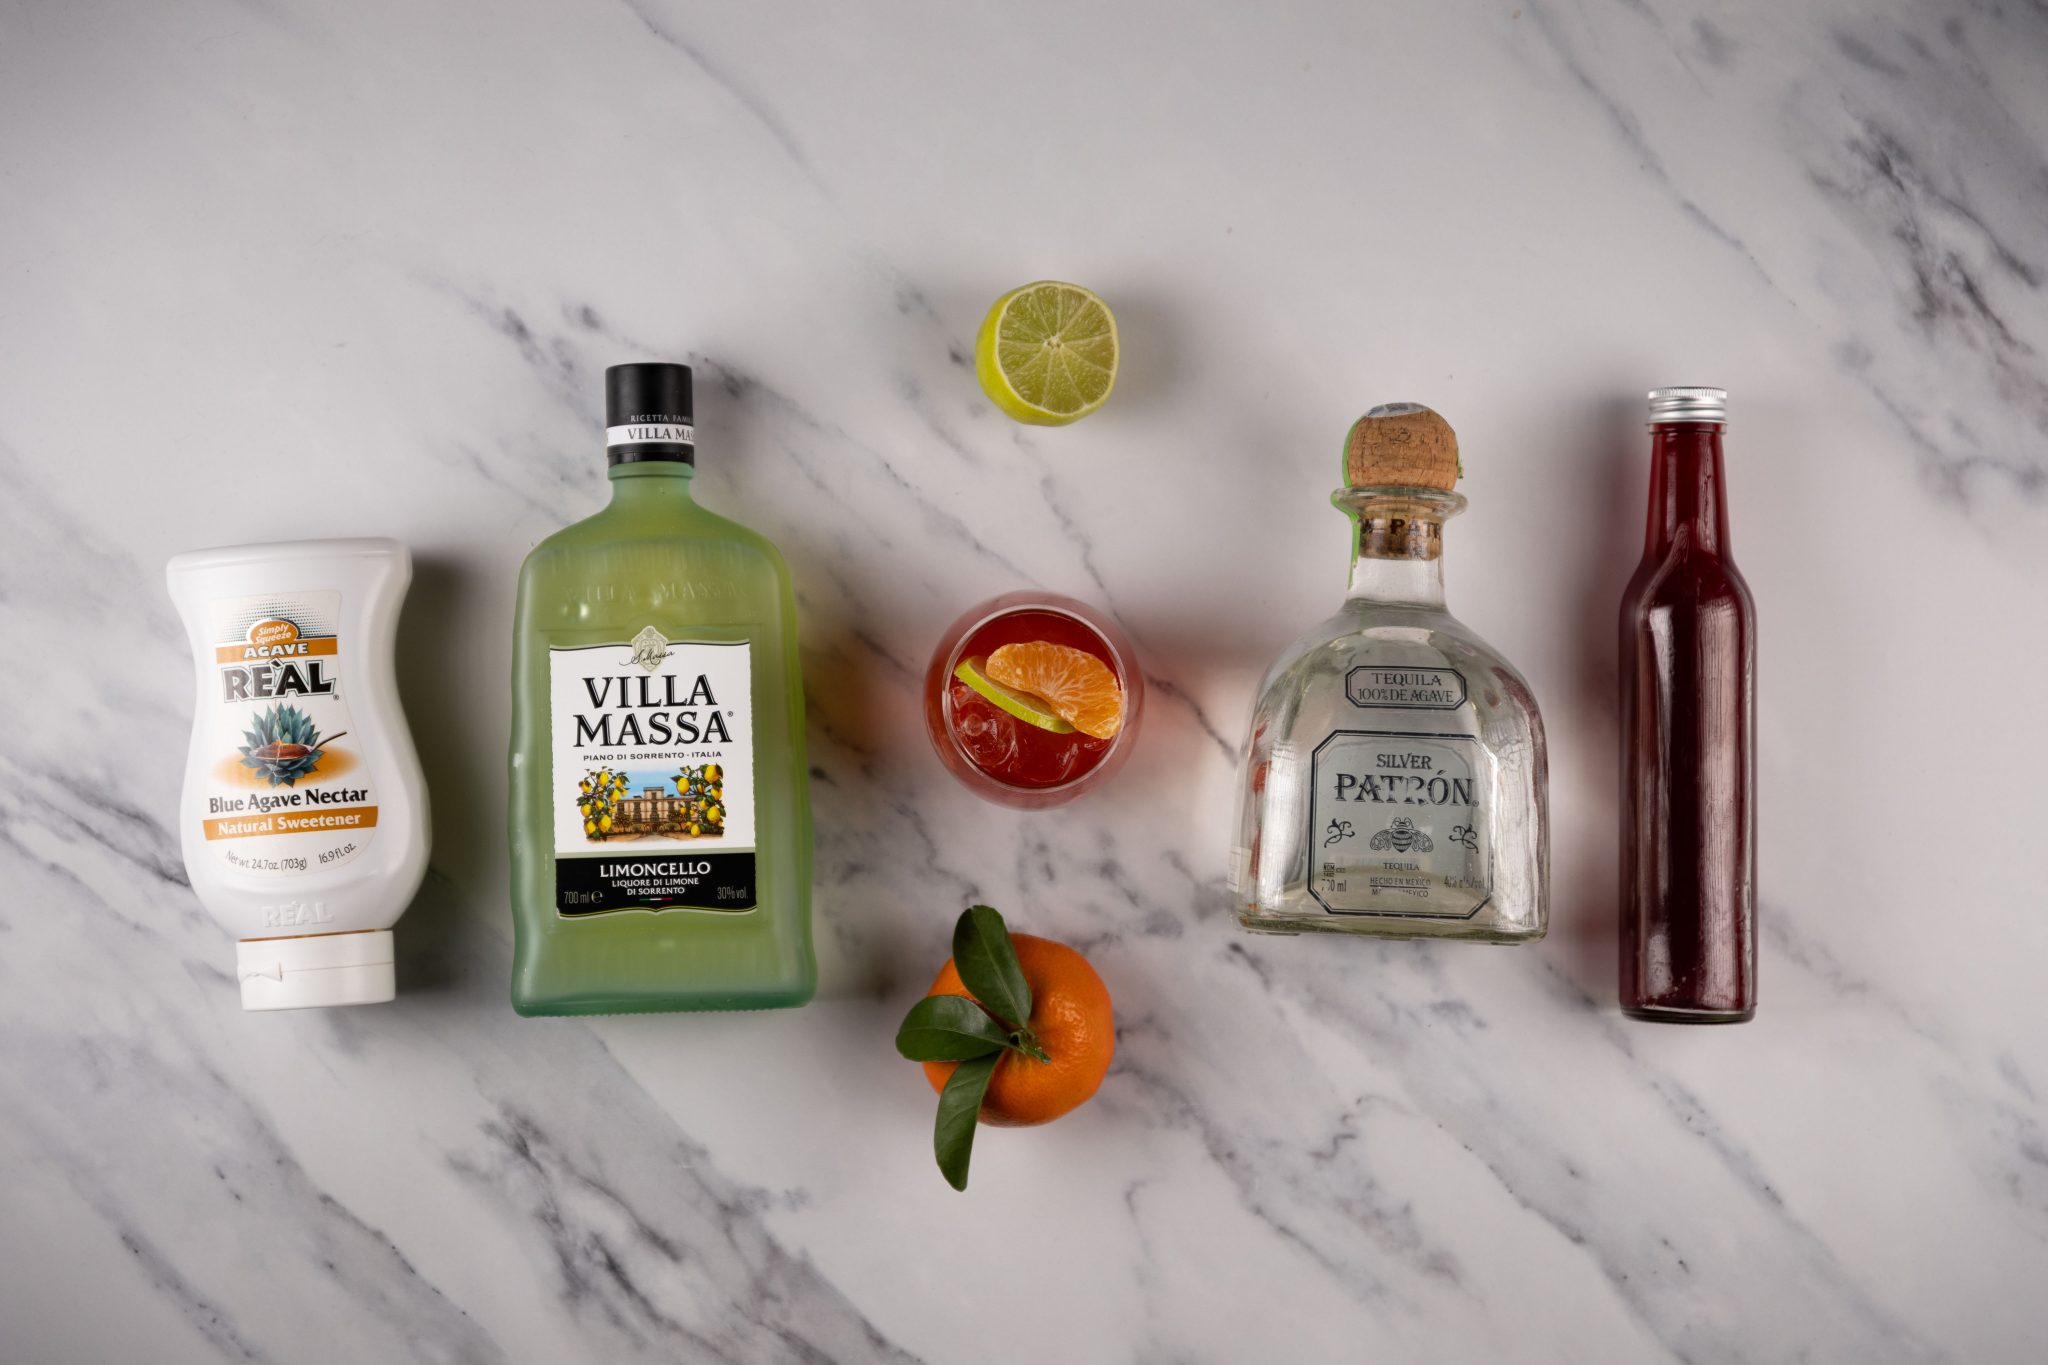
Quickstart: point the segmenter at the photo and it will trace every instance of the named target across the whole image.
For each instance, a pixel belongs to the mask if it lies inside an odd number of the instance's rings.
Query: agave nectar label
[[[1338,730],[1318,745],[1312,757],[1308,839],[1310,893],[1329,913],[1411,918],[1471,918],[1490,898],[1489,838],[1477,739],[1469,735]]]
[[[208,607],[209,638],[214,642],[214,690],[201,710],[202,734],[214,760],[203,779],[203,831],[209,853],[233,871],[288,877],[341,864],[355,858],[374,835],[378,813],[373,783],[351,729],[344,681],[348,660],[338,628],[342,608],[338,591],[313,592],[214,600]]]
[[[751,700],[751,646],[746,642],[671,641],[650,624],[627,642],[550,649],[552,783],[557,911],[567,918],[637,910],[743,912],[756,908],[755,802]]]

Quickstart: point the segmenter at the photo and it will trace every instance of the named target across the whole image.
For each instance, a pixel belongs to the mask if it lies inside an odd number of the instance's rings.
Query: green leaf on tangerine
[[[1022,1029],[1028,1027],[1033,999],[1001,914],[990,906],[976,905],[963,912],[956,925],[952,947],[955,966],[967,990],[1003,1023]]]
[[[966,1060],[985,1056],[1010,1046],[1010,1039],[1001,1026],[984,1010],[965,997],[940,995],[922,999],[909,1010],[896,1035],[896,1048],[903,1057],[915,1061]]]
[[[950,1185],[957,1190],[965,1191],[979,1109],[999,1059],[1001,1054],[960,1062],[940,1095],[934,1131],[934,1148],[939,1168]]]

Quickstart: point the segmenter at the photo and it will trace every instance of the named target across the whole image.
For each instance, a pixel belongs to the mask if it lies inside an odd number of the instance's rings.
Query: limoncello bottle
[[[811,844],[794,596],[787,562],[767,539],[695,503],[691,371],[679,364],[616,365],[605,373],[610,505],[543,541],[526,559],[520,577],[515,630],[509,820],[516,943],[512,998],[521,1015],[547,1015],[785,1007],[807,1002],[816,986],[809,911]]]

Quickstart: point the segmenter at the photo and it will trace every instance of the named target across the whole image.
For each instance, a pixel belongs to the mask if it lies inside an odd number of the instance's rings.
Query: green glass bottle
[[[691,498],[694,446],[689,368],[670,364],[630,364],[607,370],[607,450],[613,494],[608,507],[542,541],[522,566],[515,623],[510,828],[516,942],[512,1002],[524,1016],[800,1006],[816,988],[809,910],[811,839],[793,586],[785,560],[764,537],[702,508]]]

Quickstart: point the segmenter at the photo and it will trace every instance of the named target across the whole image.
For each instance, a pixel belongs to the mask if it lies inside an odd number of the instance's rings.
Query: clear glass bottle
[[[696,504],[690,492],[695,457],[689,370],[682,365],[633,364],[606,371],[610,505],[541,542],[521,568],[514,640],[510,826],[515,947],[512,1002],[524,1016],[800,1006],[816,985],[809,907],[812,850],[794,597],[787,563],[766,538]]]
[[[1530,689],[1509,663],[1445,609],[1442,572],[1442,523],[1466,504],[1451,488],[1460,472],[1454,433],[1437,414],[1417,404],[1376,407],[1354,426],[1346,449],[1347,484],[1331,500],[1355,522],[1351,587],[1341,610],[1296,640],[1268,672],[1255,707],[1242,760],[1239,827],[1230,880],[1241,925],[1265,933],[1327,932],[1517,943],[1541,938],[1547,928],[1547,763],[1542,723]]]

